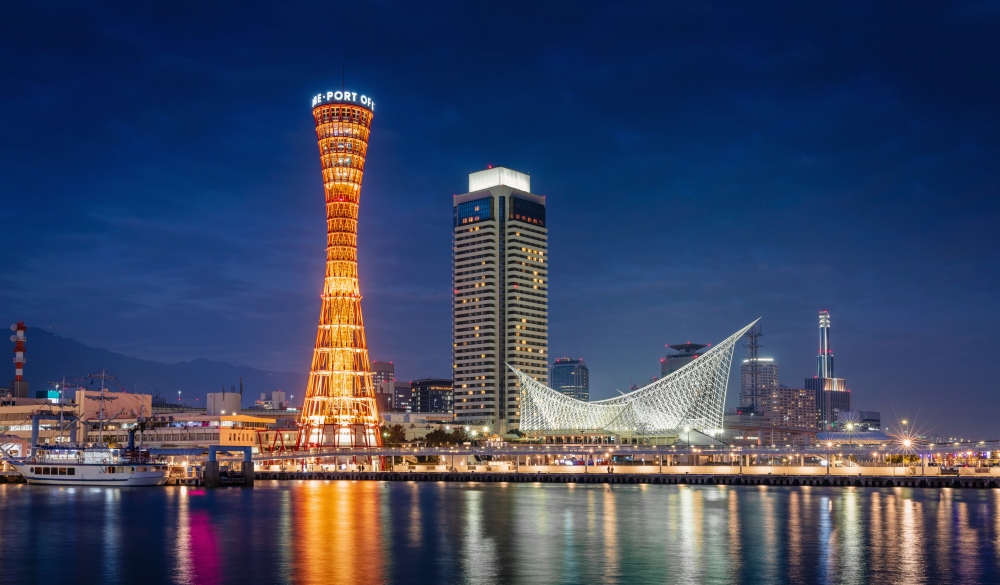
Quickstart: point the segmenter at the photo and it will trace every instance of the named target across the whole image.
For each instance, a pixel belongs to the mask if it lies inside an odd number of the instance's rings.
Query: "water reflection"
[[[726,490],[727,500],[728,547],[728,556],[730,571],[733,574],[740,574],[742,567],[742,559],[743,549],[741,539],[741,527],[739,509],[739,498],[738,491],[734,489]]]
[[[804,581],[803,568],[801,561],[803,547],[802,540],[796,536],[802,533],[802,509],[801,494],[798,492],[793,492],[789,495],[788,508],[788,516],[787,531],[789,546],[788,550],[789,568],[789,576],[792,581],[799,582]]]
[[[86,583],[415,583],[846,583],[1000,583],[1000,492],[971,490],[868,489],[689,486],[641,486],[338,482],[260,483],[253,489],[60,490],[22,486],[0,486],[0,583],[61,582]]]
[[[190,522],[188,504],[188,488],[182,487],[179,491],[167,492],[171,496],[176,496],[178,501],[177,508],[177,518],[174,545],[176,556],[175,564],[173,570],[175,582],[185,584],[194,583],[194,575],[193,562],[191,554]]]
[[[602,529],[604,540],[604,563],[603,582],[613,582],[619,575],[619,550],[617,528],[616,495],[612,487],[608,484],[603,491]]]
[[[840,499],[840,513],[837,519],[838,546],[840,550],[838,570],[834,575],[839,574],[839,582],[846,584],[861,584],[867,582],[867,574],[863,571],[864,563],[863,550],[864,538],[863,523],[861,503],[861,496],[855,488],[849,488]]]
[[[294,548],[294,579],[303,583],[379,583],[384,581],[382,558],[381,505],[382,483],[338,481],[334,482],[304,482],[295,495]]]
[[[499,562],[495,544],[486,529],[485,510],[486,503],[483,492],[479,490],[472,490],[463,494],[465,524],[462,536],[461,559],[462,569],[465,575],[473,575],[477,577],[476,582],[486,584],[500,583]]]

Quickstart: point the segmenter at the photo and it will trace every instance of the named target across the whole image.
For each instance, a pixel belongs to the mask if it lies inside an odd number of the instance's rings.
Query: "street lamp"
[[[831,455],[832,442],[828,441],[827,444],[827,476],[831,475],[830,467],[832,466]]]

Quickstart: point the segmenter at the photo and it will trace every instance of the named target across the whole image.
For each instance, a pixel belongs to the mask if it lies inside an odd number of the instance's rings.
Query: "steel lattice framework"
[[[527,433],[540,432],[606,433],[652,435],[680,431],[687,427],[708,434],[716,434],[723,429],[724,403],[734,349],[737,341],[758,321],[754,321],[679,370],[642,388],[615,398],[592,402],[583,402],[554,390],[513,368],[519,378],[521,391],[521,407],[520,430]]]
[[[357,262],[357,231],[360,191],[372,116],[372,109],[357,104],[357,94],[345,91],[318,95],[314,100],[313,111],[322,165],[328,235],[326,251],[326,269],[318,331],[306,395],[300,419],[299,445],[305,447],[330,446],[381,446],[380,420],[374,394],[362,315]],[[369,106],[373,103],[362,95],[361,103]]]

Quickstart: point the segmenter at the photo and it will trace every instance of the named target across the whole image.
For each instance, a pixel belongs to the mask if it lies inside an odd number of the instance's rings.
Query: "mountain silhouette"
[[[29,383],[31,398],[39,390],[51,389],[54,382],[100,372],[102,368],[115,377],[131,391],[162,396],[166,401],[176,403],[179,389],[183,403],[194,406],[204,406],[207,392],[229,391],[233,385],[238,390],[241,376],[244,388],[243,406],[251,406],[262,392],[284,390],[297,403],[301,403],[307,380],[307,374],[287,372],[272,372],[205,359],[174,363],[167,363],[131,357],[99,348],[91,347],[73,339],[59,336],[43,329],[29,327],[26,334],[27,344],[25,378]],[[9,363],[7,375],[0,373],[0,384],[7,386],[8,381],[13,379],[13,364]],[[94,387],[99,388],[99,379]]]

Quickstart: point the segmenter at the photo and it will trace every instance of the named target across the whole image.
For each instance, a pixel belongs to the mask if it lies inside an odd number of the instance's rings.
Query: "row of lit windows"
[[[461,203],[455,206],[454,217],[454,225],[457,226],[493,218],[493,202],[492,198],[487,198]]]

